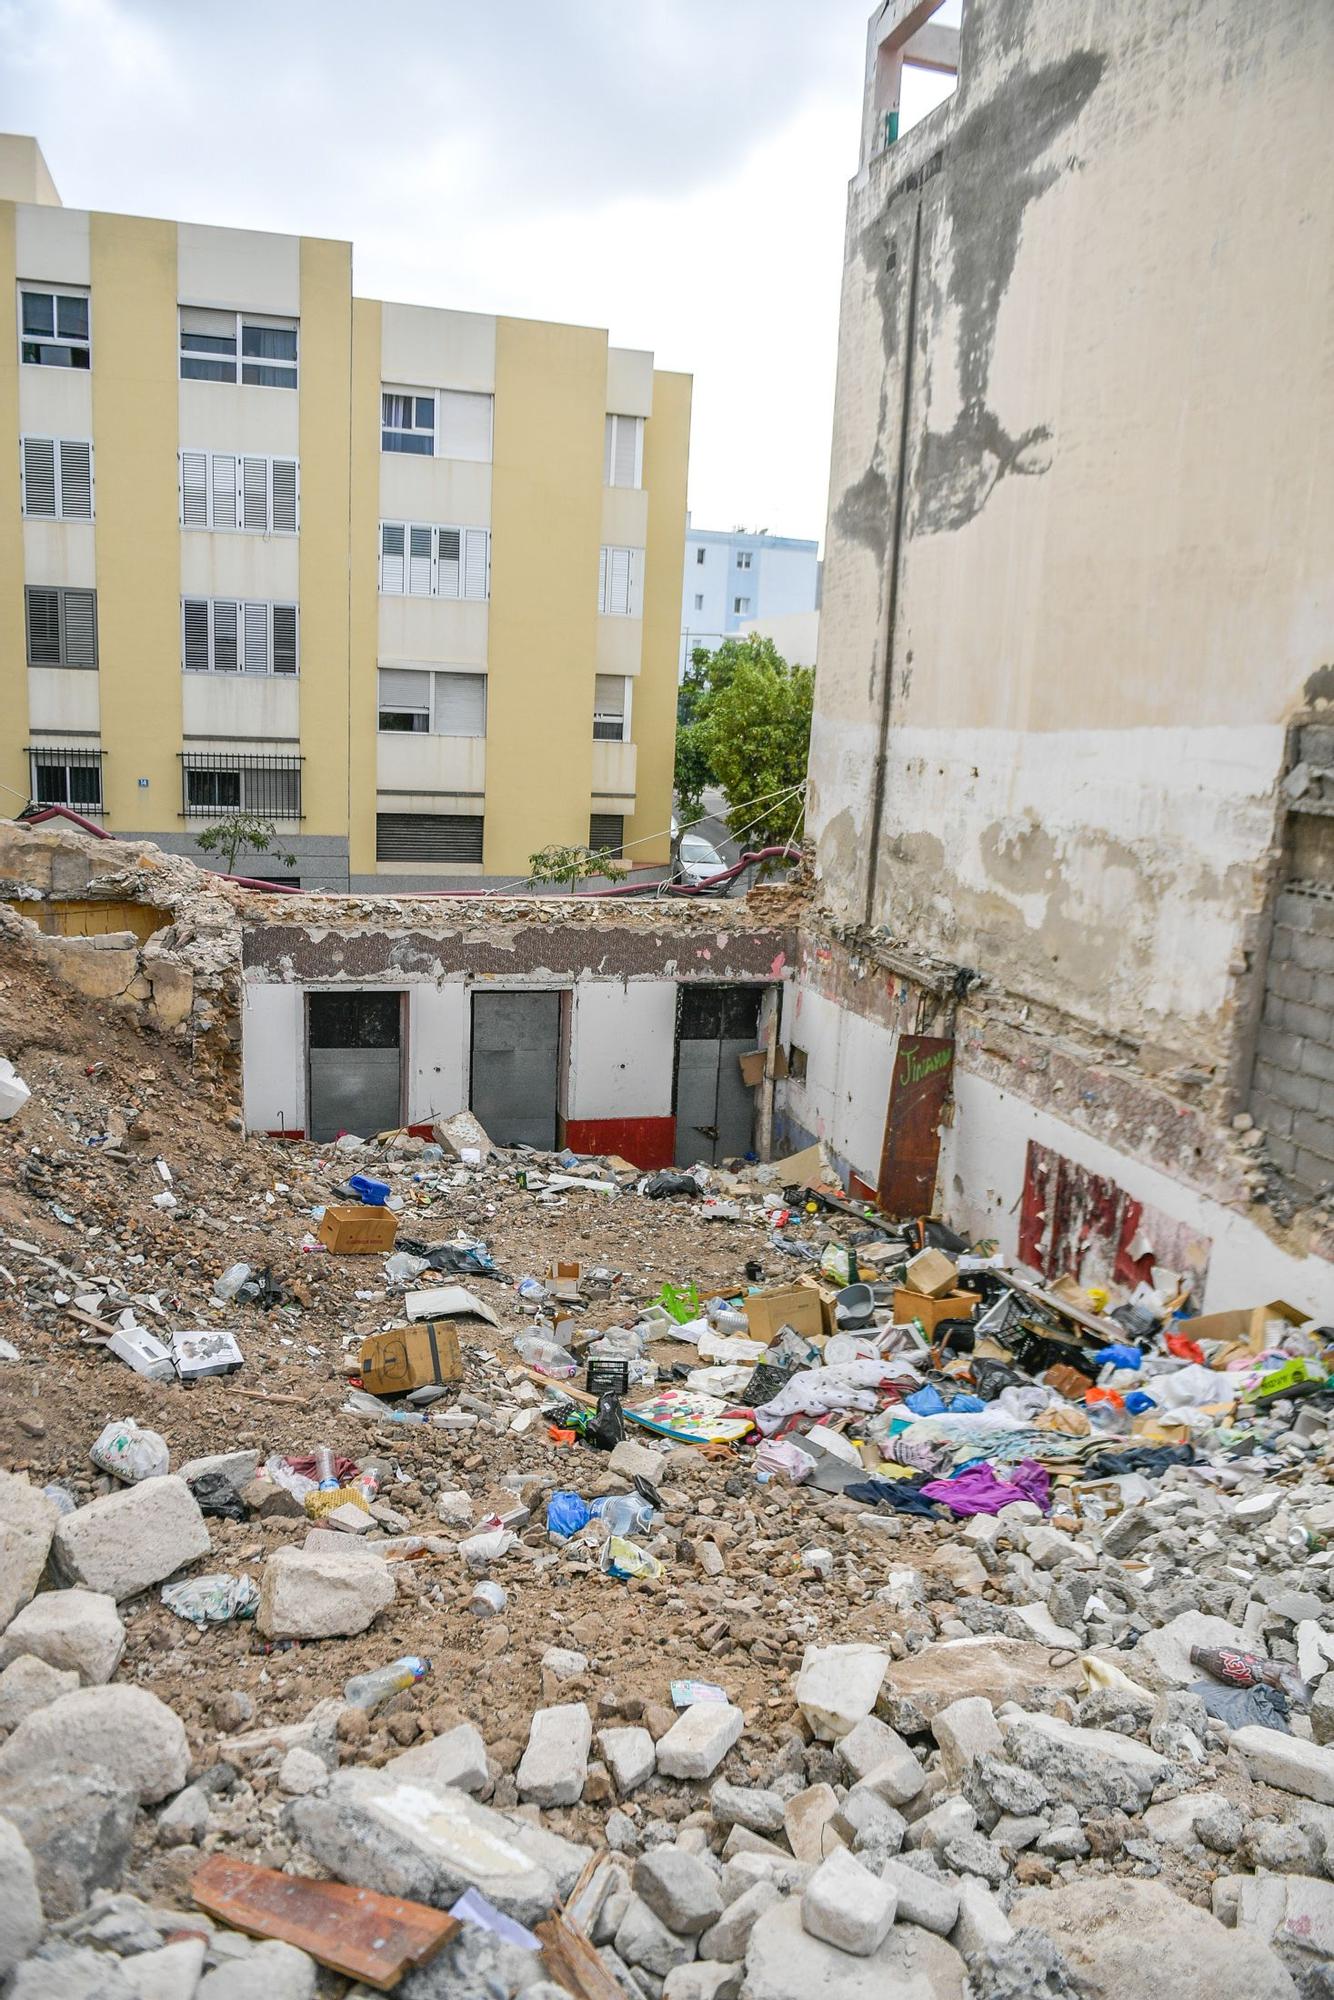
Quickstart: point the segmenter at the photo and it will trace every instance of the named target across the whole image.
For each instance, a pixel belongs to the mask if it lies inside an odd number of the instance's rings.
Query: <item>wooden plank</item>
[[[191,1883],[192,1898],[203,1909],[241,1933],[291,1943],[331,1970],[385,1992],[395,1987],[405,1971],[428,1961],[462,1926],[448,1913],[366,1889],[290,1875],[216,1854],[198,1868]]]
[[[543,1963],[555,1982],[565,1987],[576,2000],[625,2000],[624,1993],[590,1943],[579,1930],[559,1915],[535,1927],[535,1933],[541,1942]]]

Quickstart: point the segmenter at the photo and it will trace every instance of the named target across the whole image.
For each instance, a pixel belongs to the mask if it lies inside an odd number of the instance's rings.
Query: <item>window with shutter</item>
[[[456,598],[460,595],[461,549],[461,531],[441,527],[438,531],[438,593],[441,597]]]
[[[60,633],[60,594],[58,590],[39,587],[28,587],[25,593],[28,635],[28,662],[34,666],[58,666],[62,664]]]
[[[56,443],[54,439],[25,437],[22,441],[23,510],[30,517],[57,518],[56,474]]]
[[[266,532],[268,524],[268,462],[265,458],[246,456],[243,460],[242,503],[242,525],[247,531]]]
[[[237,461],[232,454],[213,454],[211,470],[212,513],[211,526],[216,529],[234,530],[238,525]]]
[[[619,487],[638,488],[642,482],[642,460],[643,418],[620,414],[607,414],[604,447],[604,484]]]
[[[623,815],[601,814],[592,814],[590,819],[589,846],[594,853],[607,853],[614,857],[619,857],[622,851],[624,835],[624,819]]]
[[[62,609],[64,617],[64,664],[72,667],[95,668],[97,663],[96,614],[96,594],[93,590],[71,589],[62,592]]]
[[[296,533],[298,528],[298,461],[276,458],[272,462],[272,529],[279,533]]]
[[[432,563],[432,532],[429,526],[411,525],[408,531],[408,594],[421,595],[431,595]]]
[[[90,302],[87,294],[25,287],[20,290],[20,357],[23,364],[50,366],[87,370],[90,366]]]
[[[639,617],[642,609],[642,550],[607,546],[601,551],[600,562],[599,610],[608,615]]]
[[[482,600],[488,597],[488,571],[489,533],[482,529],[467,529],[464,533],[465,566],[463,595],[469,599]]]
[[[444,736],[480,738],[486,735],[486,675],[478,673],[449,673],[434,673],[434,733]]]
[[[474,461],[489,462],[492,457],[492,421],[493,399],[489,394],[443,389],[437,392],[439,455],[446,457]]]
[[[430,728],[431,675],[427,672],[395,669],[380,669],[378,675],[378,729],[387,733],[428,733]]]
[[[209,621],[209,604],[207,600],[185,599],[182,606],[183,624],[183,663],[185,672],[208,672],[210,664]]]
[[[406,531],[402,524],[381,523],[381,560],[380,591],[389,594],[402,594],[404,590]]]
[[[594,740],[619,741],[625,740],[626,702],[626,680],[624,676],[597,675],[595,682],[595,703],[593,723]]]
[[[29,586],[25,591],[28,663],[33,666],[61,666],[95,670],[97,663],[96,591],[83,589],[69,589]]]
[[[482,861],[484,821],[482,815],[378,814],[376,824],[376,856],[379,861],[473,863]]]
[[[272,608],[273,628],[273,673],[278,674],[295,674],[297,670],[297,606],[275,603]]]
[[[93,513],[92,445],[89,441],[61,439],[59,445],[60,512],[63,519],[92,519]]]
[[[179,310],[181,378],[232,384],[297,388],[298,322],[288,319],[262,317],[214,309],[182,306]]]
[[[209,468],[207,452],[184,451],[180,452],[181,517],[183,526],[205,529],[209,524],[208,483]]]
[[[247,673],[266,673],[270,671],[269,628],[270,607],[267,603],[247,601],[244,606],[244,625],[242,670]]]
[[[212,623],[213,645],[212,663],[213,671],[220,673],[236,673],[239,669],[239,628],[238,605],[235,600],[215,600],[212,605]]]

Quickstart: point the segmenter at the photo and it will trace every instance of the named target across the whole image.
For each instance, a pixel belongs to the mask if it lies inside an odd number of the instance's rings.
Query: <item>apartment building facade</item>
[[[744,632],[750,621],[812,613],[818,609],[820,585],[819,544],[815,541],[741,530],[715,531],[694,528],[688,521],[682,591],[681,628],[681,667],[696,648],[714,649],[727,638]]]
[[[395,890],[522,880],[534,851],[552,844],[602,846],[644,865],[667,864],[691,382],[592,329],[354,298],[350,244],[63,208],[34,140],[0,142],[0,275],[16,305],[14,339],[0,343],[0,437],[9,437],[15,476],[0,487],[0,802],[65,803],[105,826],[197,857],[196,834],[238,810],[271,820],[293,868],[252,853],[239,867],[313,888]]]

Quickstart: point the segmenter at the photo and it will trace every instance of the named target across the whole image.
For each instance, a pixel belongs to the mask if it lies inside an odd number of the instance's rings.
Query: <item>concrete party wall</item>
[[[850,194],[811,792],[824,892],[838,915],[871,921],[1098,1025],[1159,1039],[1204,1061],[1223,1055],[1273,832],[1286,722],[1305,704],[1333,696],[1334,464],[1325,446],[1334,409],[1326,336],[1334,300],[1334,9],[1297,0],[1185,0],[1169,9],[1113,0],[1088,9],[1015,0],[967,0],[957,96],[869,164]]]

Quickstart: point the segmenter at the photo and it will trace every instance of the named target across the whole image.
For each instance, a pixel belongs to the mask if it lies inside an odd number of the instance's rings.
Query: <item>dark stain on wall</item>
[[[890,519],[889,490],[878,452],[877,458],[857,482],[846,489],[835,510],[835,522],[841,533],[864,544],[882,566],[885,560]],[[883,428],[884,400],[882,395],[880,424]]]
[[[537,925],[490,938],[466,933],[351,931],[271,923],[246,929],[243,942],[244,965],[283,983],[346,981],[368,983],[464,977],[510,982],[536,977],[615,979],[653,977],[687,980],[771,980],[796,949],[794,933],[784,930],[683,933],[619,931],[567,922],[557,926]]]

